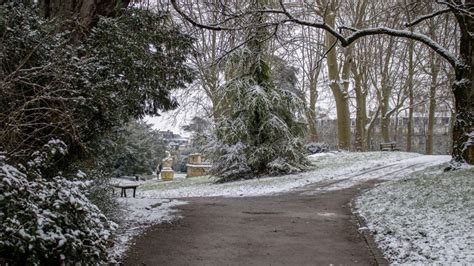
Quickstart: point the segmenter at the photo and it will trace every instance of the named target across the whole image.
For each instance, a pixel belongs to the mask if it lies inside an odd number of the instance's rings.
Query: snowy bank
[[[374,235],[375,240],[388,260],[392,263],[413,264],[444,264],[461,263],[466,265],[474,263],[474,172],[474,168],[460,170],[446,173],[442,172],[442,167],[437,166],[422,172],[413,173],[402,180],[383,183],[359,197],[356,201],[356,207],[358,212],[366,221],[368,228]]]
[[[330,182],[335,184],[326,189],[342,189],[370,179],[387,178],[394,173],[402,174],[423,169],[429,166],[435,165],[449,161],[450,156],[423,156],[419,154],[399,152],[373,152],[359,153],[342,152],[338,153],[328,153],[309,156],[314,168],[310,171],[296,174],[273,177],[267,177],[250,180],[245,180],[221,184],[215,184],[216,179],[207,176],[182,179],[169,182],[159,182],[155,181],[147,182],[139,188],[138,194],[144,197],[157,198],[211,197],[216,196],[234,197],[247,196],[260,196],[288,192],[317,182]]]
[[[152,225],[165,222],[170,222],[181,217],[177,213],[177,211],[173,207],[185,204],[188,202],[183,201],[164,199],[138,198],[118,198],[119,203],[123,206],[123,220],[116,232],[114,244],[109,251],[109,260],[111,263],[115,263],[119,262],[121,258],[131,244],[131,239],[141,233],[147,228]]]

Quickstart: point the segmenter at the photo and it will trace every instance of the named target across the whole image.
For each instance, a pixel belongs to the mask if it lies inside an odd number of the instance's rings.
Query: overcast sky
[[[176,112],[165,112],[160,115],[156,117],[146,116],[144,119],[144,121],[152,125],[153,129],[159,130],[161,131],[165,131],[169,130],[182,136],[189,136],[189,133],[182,130],[181,127],[189,123],[190,118],[188,116],[180,114],[176,114]]]

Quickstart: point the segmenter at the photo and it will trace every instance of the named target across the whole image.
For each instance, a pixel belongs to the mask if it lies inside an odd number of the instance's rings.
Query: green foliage
[[[213,125],[212,127],[212,122],[205,118],[200,117],[196,116],[192,118],[189,124],[182,127],[182,129],[192,134],[190,140],[190,147],[185,151],[180,154],[203,153],[205,148],[209,143],[212,133]]]
[[[198,116],[194,116],[191,120],[189,124],[182,127],[182,129],[188,132],[196,133],[201,134],[205,134],[203,133],[208,132],[211,126],[211,122],[206,119]]]
[[[113,174],[116,176],[143,174],[150,174],[154,172],[158,164],[165,155],[166,146],[158,132],[152,129],[151,126],[143,122],[138,122],[134,121],[129,123],[120,129],[111,155],[108,159],[113,169]]]
[[[177,103],[170,95],[171,89],[182,88],[191,81],[193,74],[185,61],[192,48],[192,39],[166,24],[166,16],[136,9],[125,10],[121,16],[113,19],[101,18],[90,34],[80,42],[72,41],[74,35],[68,31],[57,32],[58,25],[53,21],[46,21],[37,16],[34,11],[19,4],[5,4],[0,7],[0,26],[2,32],[0,60],[2,64],[0,75],[0,147],[8,153],[10,160],[23,163],[40,147],[52,139],[60,139],[66,143],[70,150],[67,157],[56,162],[55,169],[64,169],[73,161],[90,153],[94,142],[131,119],[176,107]],[[51,176],[46,171],[43,177]]]
[[[122,126],[114,129],[88,145],[94,148],[89,149],[91,157],[91,160],[81,160],[76,162],[68,167],[70,169],[81,169],[92,183],[88,188],[86,192],[89,199],[109,218],[119,223],[122,213],[118,211],[120,209],[112,194],[110,183],[111,178],[117,176],[144,174],[149,174],[153,172],[158,164],[164,156],[164,152],[166,147],[160,135],[147,124],[139,121],[132,121]],[[71,170],[65,172],[71,172]]]
[[[113,18],[102,18],[84,43],[83,50],[88,61],[94,65],[100,65],[100,68],[89,68],[86,73],[94,77],[88,81],[94,84],[91,88],[95,93],[99,91],[106,94],[112,100],[116,102],[121,111],[138,118],[147,115],[157,115],[159,110],[167,110],[177,107],[177,101],[169,96],[171,88],[184,88],[188,82],[192,81],[192,73],[186,64],[186,58],[192,51],[192,39],[166,24],[167,13],[158,14],[148,11],[136,9],[126,10],[122,16],[117,19]],[[118,102],[118,97],[124,97]]]
[[[217,139],[211,149],[211,155],[214,160],[213,173],[225,181],[243,178],[250,178],[258,175],[267,174],[274,175],[295,172],[305,169],[307,163],[303,151],[303,139],[306,127],[302,116],[298,114],[303,108],[301,100],[293,91],[283,87],[277,87],[273,85],[270,68],[266,63],[262,55],[253,53],[250,49],[243,49],[236,55],[237,61],[233,61],[232,67],[242,73],[220,89],[221,97],[227,107],[225,118],[217,123]]]
[[[86,176],[90,179],[92,183],[86,191],[88,198],[110,219],[119,222],[122,214],[118,205],[112,195],[112,191],[110,187],[110,178],[116,176],[120,176],[152,173],[163,157],[166,147],[160,135],[147,124],[139,121],[132,121],[116,129],[89,144],[95,148],[89,150],[93,160],[82,160],[77,162],[69,167],[71,169],[82,169]]]
[[[104,164],[100,163],[97,168],[93,168],[87,169],[85,175],[87,179],[90,179],[88,187],[84,191],[85,194],[90,201],[99,208],[102,213],[109,219],[119,224],[123,221],[123,216],[125,213],[116,198],[113,194],[113,191],[110,185],[111,174],[108,168],[100,168],[100,166]]]
[[[52,157],[64,148],[64,142],[53,141],[45,145],[44,149],[33,157],[31,163],[25,166],[20,165],[16,166],[7,163],[6,157],[0,154],[0,257],[15,265],[52,265],[80,263],[86,264],[103,263],[107,262],[107,254],[108,240],[112,230],[115,230],[116,225],[108,220],[96,206],[89,201],[84,192],[87,188],[87,183],[80,181],[77,177],[84,178],[83,174],[79,172],[75,180],[71,181],[58,174],[50,180],[41,179],[35,180],[41,171],[42,162]]]

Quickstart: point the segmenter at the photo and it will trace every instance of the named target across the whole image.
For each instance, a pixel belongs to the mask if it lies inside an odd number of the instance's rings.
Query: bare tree
[[[348,47],[360,38],[372,35],[384,35],[412,39],[425,45],[432,49],[443,58],[455,69],[455,81],[452,87],[452,91],[455,97],[456,120],[453,130],[453,158],[455,162],[467,162],[474,165],[474,135],[473,131],[474,109],[474,87],[472,69],[474,63],[473,42],[472,34],[474,30],[473,13],[474,0],[450,0],[433,3],[429,1],[421,1],[411,4],[421,6],[434,5],[433,12],[426,14],[406,23],[406,27],[413,27],[414,30],[401,29],[382,26],[361,29],[342,25],[337,27],[331,25],[321,16],[309,20],[299,19],[298,14],[302,9],[301,5],[293,5],[283,0],[279,0],[278,7],[250,10],[245,14],[231,15],[233,19],[257,12],[264,12],[273,15],[274,19],[266,24],[271,25],[293,23],[327,31],[344,47]],[[459,56],[444,47],[425,34],[416,31],[416,26],[427,20],[445,13],[451,13],[455,16],[460,34],[460,43]],[[193,20],[182,10],[176,0],[170,0],[174,7],[184,18],[188,19],[196,26],[212,30],[236,30],[231,25],[232,19],[211,25]]]
[[[284,58],[299,70],[297,74],[299,83],[298,84],[302,99],[306,106],[305,110],[308,126],[308,141],[313,142],[319,141],[319,137],[316,122],[317,115],[316,104],[319,97],[318,86],[321,72],[323,67],[324,51],[324,35],[319,32],[311,30],[305,27],[291,26],[285,32],[285,42],[280,43],[281,49],[285,50]]]

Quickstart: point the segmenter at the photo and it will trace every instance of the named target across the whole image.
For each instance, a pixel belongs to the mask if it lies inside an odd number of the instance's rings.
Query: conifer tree
[[[302,138],[304,137],[306,125],[299,111],[303,109],[301,100],[295,92],[286,88],[275,86],[273,80],[267,52],[267,41],[270,36],[268,29],[264,27],[266,16],[261,13],[257,13],[251,18],[255,27],[248,29],[248,41],[244,47],[233,54],[229,60],[227,68],[231,68],[229,81],[220,88],[220,100],[224,110],[222,118],[217,122],[217,139],[213,146],[211,155],[214,159],[213,173],[220,177],[222,181],[253,177],[266,174],[274,175],[295,172],[303,170],[307,164],[303,151]],[[257,7],[265,7],[267,1],[261,0],[252,3]]]

